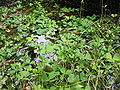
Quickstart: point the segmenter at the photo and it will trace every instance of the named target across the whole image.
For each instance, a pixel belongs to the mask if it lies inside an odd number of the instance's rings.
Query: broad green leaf
[[[84,85],[76,84],[72,86],[71,85],[71,90],[82,90],[83,86]]]
[[[85,59],[90,60],[92,60],[91,55],[88,53],[85,54]]]
[[[95,64],[94,66],[93,64],[92,69],[96,70],[97,68]]]
[[[86,86],[85,89],[86,90],[91,90],[90,86]]]
[[[75,77],[74,74],[70,74],[68,78],[67,77],[68,82],[73,83],[75,81]]]
[[[74,88],[76,90],[81,90],[82,87],[83,89],[83,85],[77,84],[71,88]]]
[[[21,71],[23,72],[19,72],[22,77],[26,77],[30,75],[30,72],[26,71]]]
[[[79,52],[75,54],[77,55],[76,56],[80,57],[80,59],[84,59],[84,54]]]
[[[113,59],[113,60],[118,61],[120,61],[120,55],[118,54],[114,54]]]
[[[59,72],[52,72],[49,74],[49,78],[52,79],[58,75],[59,75]]]
[[[60,80],[64,80],[64,75],[61,75],[60,78]]]
[[[50,53],[54,51],[54,47],[52,46],[47,46],[46,49],[46,53]]]
[[[33,85],[34,90],[43,90],[41,85]]]
[[[23,68],[27,69],[27,71],[28,71],[32,70],[32,66],[30,65],[28,65]]]
[[[80,75],[80,80],[85,81],[87,80],[86,75],[84,72],[81,72]]]
[[[72,74],[72,70],[67,70],[66,73],[67,74],[69,75]]]
[[[65,68],[61,68],[60,70],[64,75],[66,73],[66,69]]]
[[[112,55],[110,53],[106,53],[105,57],[108,59],[112,59]]]
[[[52,86],[54,87],[50,87],[50,90],[56,90],[56,87]]]
[[[60,87],[59,90],[64,90],[63,87]]]
[[[42,48],[40,52],[43,54],[46,54],[46,46],[42,46]]]
[[[45,74],[42,74],[41,79],[41,81],[46,82],[44,81],[49,81],[49,77]]]

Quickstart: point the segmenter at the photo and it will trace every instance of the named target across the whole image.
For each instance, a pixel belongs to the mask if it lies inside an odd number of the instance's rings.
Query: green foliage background
[[[120,44],[119,46],[120,40],[120,25],[119,20],[116,24],[114,21],[114,16],[116,17],[119,15],[115,15],[104,17],[102,17],[97,20],[96,21],[97,15],[89,16],[81,18],[77,15],[66,16],[65,12],[77,11],[76,9],[66,8],[61,8],[57,17],[56,14],[49,12],[49,10],[41,5],[41,2],[37,1],[27,4],[27,10],[21,1],[17,1],[16,6],[12,7],[0,7],[0,37],[1,35],[0,42],[0,89],[14,90],[17,89],[17,90],[30,87],[34,90],[93,90],[97,90],[110,89],[114,87],[119,88],[120,86],[116,85],[120,83],[119,79],[120,75],[119,73],[120,69]],[[42,35],[49,36],[53,38],[46,38],[47,44],[35,42],[38,38],[35,36],[40,36]],[[46,57],[46,54],[51,54],[49,53],[54,53],[57,57],[56,59],[52,58],[55,56]],[[40,61],[36,61],[35,58],[39,58]],[[58,10],[57,6],[55,4],[56,9]]]

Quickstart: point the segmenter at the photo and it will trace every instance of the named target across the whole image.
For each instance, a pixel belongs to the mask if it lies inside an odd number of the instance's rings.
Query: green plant
[[[11,8],[4,7],[0,7],[1,9],[0,14],[1,12],[0,21],[1,19],[0,28],[0,36],[1,34],[0,43],[0,74],[1,72],[0,79],[1,79],[0,84],[1,84],[0,89],[8,89],[10,90],[27,88],[28,86],[33,87],[34,90],[76,90],[109,89],[111,89],[116,83],[120,83],[119,81],[120,61],[120,45],[119,36],[120,30],[119,32],[120,26],[113,23],[113,18],[108,17],[106,18],[103,17],[96,21],[96,17],[95,15],[82,18],[73,15],[71,16],[66,16],[60,11],[60,20],[54,20],[45,15],[49,13],[49,12],[45,10],[42,6],[40,2],[36,1],[36,2],[31,3],[27,6],[32,6],[27,12],[23,12],[24,7],[20,4],[23,2],[17,2],[19,3],[17,7],[9,7]],[[37,41],[41,35],[45,36],[46,43],[42,42],[37,42]],[[75,9],[68,8],[70,9],[64,8],[62,10],[66,12],[72,11]]]

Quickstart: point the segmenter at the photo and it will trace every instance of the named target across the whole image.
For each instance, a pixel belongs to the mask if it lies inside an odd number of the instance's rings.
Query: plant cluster
[[[0,89],[17,90],[28,88],[35,90],[96,90],[100,89],[101,90],[106,89],[119,88],[118,84],[120,83],[119,79],[120,75],[119,73],[120,69],[120,39],[119,41],[120,35],[120,28],[119,23],[115,24],[112,17],[104,17],[96,20],[97,15],[89,16],[84,18],[80,18],[74,15],[66,16],[65,12],[74,11],[73,9],[62,8],[60,13],[58,13],[58,19],[54,19],[54,14],[48,14],[51,13],[44,9],[40,2],[36,1],[28,4],[32,8],[26,9],[19,0],[16,7],[9,7],[11,8],[4,7],[0,7],[0,15],[1,13],[0,19],[1,23],[0,24],[0,36],[1,34],[0,43],[0,85]],[[38,37],[44,35],[45,37],[46,43],[38,41]]]

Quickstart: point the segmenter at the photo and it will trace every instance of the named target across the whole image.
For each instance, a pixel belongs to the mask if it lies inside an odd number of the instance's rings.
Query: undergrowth
[[[6,7],[0,7],[0,37],[1,35],[0,42],[0,90],[18,90],[28,88],[35,90],[98,90],[111,89],[116,88],[114,89],[119,89],[120,66],[120,25],[118,20],[117,25],[114,21],[114,17],[103,17],[96,20],[97,16],[95,15],[81,18],[77,15],[68,14],[68,12],[74,11],[76,9],[66,8],[62,8],[59,13],[55,12],[55,13],[48,12],[40,3],[36,1],[33,3],[29,3],[29,9],[27,9],[22,5],[20,1],[18,1],[16,6],[8,8]],[[42,42],[38,42],[38,36],[45,36],[46,43]]]

